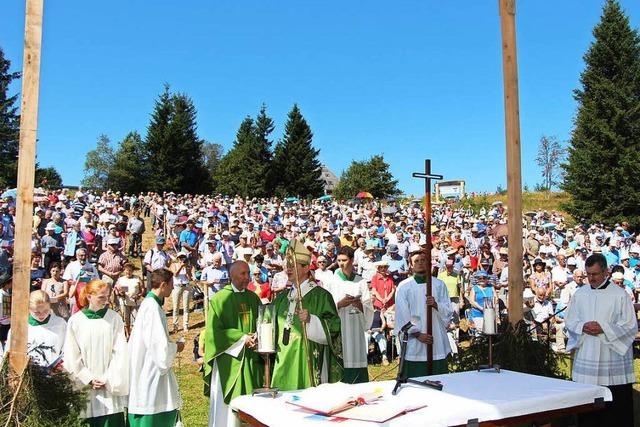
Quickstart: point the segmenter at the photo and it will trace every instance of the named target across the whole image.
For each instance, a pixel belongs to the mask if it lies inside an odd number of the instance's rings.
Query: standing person
[[[155,241],[156,247],[148,250],[143,260],[143,264],[145,269],[146,281],[146,287],[148,293],[151,289],[151,273],[156,270],[169,267],[171,259],[164,249],[164,247],[166,240],[164,236],[158,236]]]
[[[173,318],[173,332],[177,331],[178,327],[178,320],[180,301],[182,299],[183,319],[183,330],[188,331],[189,312],[189,308],[191,297],[191,290],[190,282],[195,279],[192,265],[188,261],[188,251],[180,251],[177,256],[177,262],[171,265],[171,269],[174,274],[174,289],[172,294]]]
[[[126,232],[130,233],[129,254],[130,257],[138,257],[142,252],[142,236],[145,231],[145,225],[144,221],[140,216],[140,211],[136,210],[133,215],[128,221]]]
[[[119,249],[120,239],[111,237],[107,241],[107,251],[100,255],[98,262],[98,269],[102,275],[102,280],[111,286],[113,286],[123,270],[125,263],[127,263],[127,259]]]
[[[61,273],[61,268],[59,262],[51,263],[50,273],[51,277],[43,281],[41,289],[43,291],[48,295],[51,308],[56,315],[61,317],[66,320],[70,316],[68,303],[69,289],[68,281],[63,280]]]
[[[0,276],[0,349],[4,348],[7,339],[11,324],[12,293],[12,278],[10,274],[5,273]]]
[[[114,287],[114,291],[118,305],[119,305],[121,314],[125,323],[125,327],[128,337],[131,327],[131,316],[133,311],[137,309],[139,300],[144,294],[139,277],[133,275],[133,273],[136,268],[132,263],[126,263],[124,266],[124,274],[118,278]]]
[[[69,283],[69,295],[73,300],[73,308],[72,313],[75,313],[83,308],[80,293],[89,281],[98,278],[98,273],[93,265],[87,261],[87,250],[82,248],[76,251],[76,260],[69,263],[66,267],[62,278]]]
[[[204,369],[205,393],[210,397],[209,426],[224,427],[238,425],[237,420],[227,405],[236,396],[249,394],[262,385],[264,368],[257,353],[256,324],[260,301],[256,293],[245,291],[249,281],[249,266],[244,260],[232,263],[230,269],[231,283],[215,293],[210,302],[205,329],[204,348]]]
[[[79,387],[84,388],[90,386],[87,405],[81,416],[90,427],[122,427],[126,426],[124,414],[129,386],[129,371],[128,354],[123,322],[119,315],[107,307],[111,290],[108,284],[100,280],[92,280],[83,289],[80,295],[81,305],[85,307],[69,319],[64,349],[64,366]]]
[[[290,244],[291,257],[287,261],[286,272],[290,283],[299,278],[302,297],[302,309],[297,309],[297,290],[294,285],[280,293],[274,301],[277,315],[277,332],[276,357],[271,384],[283,391],[307,388],[312,385],[312,380],[316,384],[341,381],[342,375],[341,347],[342,343],[340,330],[341,322],[331,294],[313,281],[308,279],[311,254],[299,241],[294,239]],[[310,355],[306,353],[303,341],[302,327],[306,328]],[[309,374],[308,363],[311,359],[312,372]]]
[[[565,317],[565,325],[568,335],[567,351],[574,350],[572,379],[577,382],[606,386],[611,390],[613,398],[612,402],[607,402],[604,410],[579,416],[579,426],[600,426],[604,425],[627,426],[634,425],[632,385],[635,381],[633,361],[633,342],[638,329],[634,307],[625,290],[613,284],[608,276],[606,258],[601,254],[592,254],[585,262],[586,273],[589,285],[578,288],[572,298]]]
[[[342,246],[339,251],[337,257],[339,268],[335,271],[334,278],[324,285],[331,294],[336,305],[341,324],[342,347],[344,368],[342,382],[347,383],[360,383],[369,381],[367,365],[368,344],[365,340],[365,332],[371,328],[374,312],[369,289],[366,281],[354,272],[353,262],[354,258],[354,249],[348,246]]]
[[[447,331],[452,315],[450,300],[445,283],[432,276],[432,297],[426,298],[427,259],[427,253],[421,249],[410,253],[410,263],[414,276],[406,279],[400,283],[396,291],[396,305],[395,334],[399,335],[400,328],[413,319],[420,318],[419,324],[410,329],[406,355],[404,376],[415,377],[428,375],[427,362],[427,344],[433,344],[433,374],[442,374],[448,372],[447,357],[451,351]],[[432,307],[432,335],[427,334],[427,303]]]
[[[128,405],[128,418],[130,427],[174,427],[178,418],[178,411],[182,404],[177,380],[172,366],[178,353],[184,351],[184,342],[174,342],[170,340],[166,316],[163,309],[164,299],[172,294],[173,286],[173,274],[167,269],[157,269],[152,274],[152,289],[141,304],[128,343],[130,355],[130,389]]]

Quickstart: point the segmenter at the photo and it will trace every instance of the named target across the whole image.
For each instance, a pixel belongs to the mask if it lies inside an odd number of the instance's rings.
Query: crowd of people
[[[446,373],[450,356],[456,357],[460,342],[482,334],[484,309],[497,306],[500,323],[508,320],[508,244],[505,206],[498,202],[474,212],[462,203],[432,206],[431,253],[428,249],[424,212],[418,202],[356,200],[343,204],[325,197],[321,200],[288,202],[276,199],[247,199],[205,195],[92,193],[53,191],[34,207],[32,247],[29,349],[33,362],[51,367],[62,363],[78,382],[93,389],[85,415],[100,425],[128,409],[131,425],[145,425],[145,416],[153,417],[154,425],[174,425],[181,402],[171,363],[185,343],[173,341],[169,333],[189,330],[191,311],[204,309],[207,321],[197,345],[211,399],[210,423],[229,424],[229,399],[261,385],[260,359],[256,353],[255,324],[258,304],[272,303],[276,305],[278,346],[272,376],[274,385],[285,391],[338,380],[349,383],[369,381],[367,366],[372,363],[389,364],[397,355],[398,329],[414,318],[419,320],[410,331],[405,368],[408,376],[425,376],[426,344],[433,344],[433,373]],[[578,291],[593,281],[588,270],[599,260],[608,281],[625,293],[628,305],[637,302],[640,292],[640,240],[624,222],[611,227],[596,224],[570,226],[561,214],[540,210],[523,216],[524,313],[535,339],[546,341],[559,354],[575,348],[575,310],[567,310]],[[0,204],[0,341],[4,349],[10,328],[12,275],[11,270],[15,207],[11,197]],[[426,334],[426,305],[433,307],[433,334]],[[224,376],[241,369],[244,380],[231,384]],[[163,310],[164,298],[171,296],[171,327]],[[142,235],[153,232],[153,246],[142,250]],[[425,296],[425,276],[432,274],[433,296]],[[237,364],[240,353],[252,363]],[[304,335],[309,347],[298,347]],[[144,389],[153,383],[156,391]],[[311,360],[306,368],[300,360]]]

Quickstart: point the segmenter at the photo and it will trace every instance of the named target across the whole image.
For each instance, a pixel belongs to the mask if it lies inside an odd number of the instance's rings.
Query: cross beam
[[[432,260],[431,255],[432,249],[431,226],[431,181],[444,179],[442,175],[432,174],[431,169],[431,163],[430,159],[425,159],[425,163],[424,172],[416,172],[412,174],[413,178],[424,179],[425,185],[425,208],[424,217],[426,240],[427,252],[426,297],[432,297]],[[427,344],[427,367],[428,375],[433,375],[433,344]],[[427,316],[427,334],[433,336],[432,307],[428,304],[426,308]]]

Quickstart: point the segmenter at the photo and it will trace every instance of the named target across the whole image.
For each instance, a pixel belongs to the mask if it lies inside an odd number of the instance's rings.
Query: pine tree
[[[257,160],[257,154],[256,131],[254,122],[252,118],[247,116],[241,124],[236,134],[236,139],[232,148],[221,160],[216,174],[214,180],[217,184],[217,192],[227,195],[239,195],[243,197],[252,197],[257,196],[263,186],[263,178],[260,174],[261,168],[257,168],[255,164]]]
[[[273,177],[271,173],[272,151],[272,141],[268,138],[275,128],[273,120],[266,113],[266,105],[263,104],[258,115],[255,120],[256,148],[257,157],[256,161],[259,166],[260,184],[258,195],[262,197],[270,196],[274,195]]]
[[[400,193],[397,187],[398,181],[393,176],[389,170],[389,164],[384,161],[383,155],[374,155],[369,160],[361,161],[353,161],[347,170],[342,173],[340,180],[334,190],[333,195],[338,199],[352,199],[361,191],[366,191],[372,194],[376,198],[385,198],[390,196],[394,196]]]
[[[196,109],[189,97],[183,94],[171,94],[167,84],[165,89],[156,102],[147,134],[146,145],[148,159],[149,177],[147,184],[148,189],[159,192],[170,191],[181,193],[201,193],[208,192],[211,188],[211,177],[204,165],[202,147],[204,142],[197,136]]]
[[[133,131],[128,134],[121,142],[114,156],[114,163],[109,173],[108,180],[110,188],[115,191],[119,191],[129,193],[138,193],[147,190],[147,178],[148,172],[146,168],[145,147],[139,132]]]
[[[90,189],[103,190],[107,190],[109,187],[108,177],[114,163],[114,154],[109,137],[103,134],[98,137],[96,149],[89,151],[86,155],[84,170],[84,177],[82,181],[82,186]]]
[[[11,62],[5,58],[3,50],[0,47],[0,164],[3,166],[0,169],[0,187],[15,186],[17,179],[17,161],[19,145],[19,127],[20,117],[18,113],[17,94],[9,97],[8,93],[9,87],[12,81],[20,78],[20,72],[10,72]]]
[[[321,165],[318,159],[319,150],[314,149],[312,144],[313,134],[296,103],[288,115],[288,120],[286,124],[284,138],[276,145],[272,167],[276,178],[274,183],[276,194],[282,197],[287,196],[316,197],[323,194],[323,184],[321,180]]]
[[[640,39],[637,32],[630,27],[629,20],[616,0],[607,0],[600,21],[593,30],[594,40],[584,57],[586,67],[581,76],[581,89],[576,90],[574,96],[578,103],[578,110],[570,142],[564,189],[571,194],[572,198],[566,209],[576,217],[610,223],[626,220],[635,225],[640,225],[640,191],[636,184],[640,171],[640,65]]]

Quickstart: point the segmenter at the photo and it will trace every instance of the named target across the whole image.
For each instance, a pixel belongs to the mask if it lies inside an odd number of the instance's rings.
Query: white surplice
[[[149,415],[176,410],[180,408],[182,404],[177,379],[172,368],[177,352],[177,344],[170,340],[167,325],[166,316],[162,308],[154,298],[148,297],[143,300],[138,311],[129,341],[130,367],[130,384],[128,413],[138,415]]]
[[[565,323],[568,334],[567,350],[575,350],[572,373],[572,379],[577,382],[598,385],[621,385],[635,382],[632,345],[638,329],[634,307],[626,291],[608,280],[596,290],[588,285],[582,286],[575,292],[569,304],[565,318]],[[583,332],[584,323],[597,320],[604,332],[596,337]]]
[[[80,387],[86,387],[93,379],[106,382],[105,388],[98,390],[89,389],[87,406],[82,414],[82,418],[91,418],[123,412],[127,403],[127,398],[129,386],[129,369],[127,344],[124,331],[124,324],[119,315],[109,308],[102,319],[89,319],[81,310],[69,318],[64,348],[64,367]]]
[[[56,315],[52,312],[47,323],[42,325],[28,325],[28,333],[27,352],[31,362],[43,367],[50,367],[62,354],[66,334],[67,322],[62,318]],[[6,355],[10,352],[11,332],[9,330],[5,351]]]
[[[366,368],[368,364],[367,360],[368,346],[365,337],[365,331],[371,328],[374,312],[370,293],[367,282],[361,277],[356,275],[353,281],[343,280],[338,274],[334,274],[331,280],[324,284],[325,288],[330,292],[336,304],[346,296],[360,296],[364,312],[362,312],[352,306],[343,307],[337,310],[341,321],[341,331],[343,356],[344,368]]]
[[[419,332],[426,333],[427,329],[426,300],[426,283],[418,284],[412,276],[404,280],[398,285],[395,296],[396,314],[394,333],[398,336],[400,329],[416,315],[420,320],[418,324],[410,329],[410,333]],[[451,303],[445,283],[439,279],[432,277],[432,294],[439,308],[432,311],[433,355],[434,360],[444,359],[452,351],[447,334],[447,329],[453,314]],[[427,346],[410,335],[407,346],[406,361],[427,361]]]

